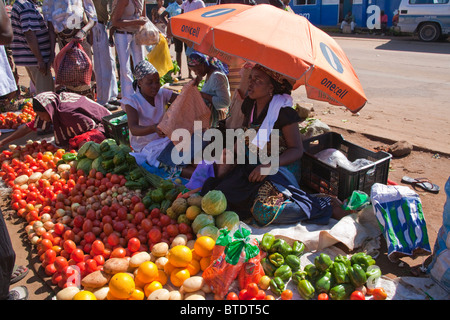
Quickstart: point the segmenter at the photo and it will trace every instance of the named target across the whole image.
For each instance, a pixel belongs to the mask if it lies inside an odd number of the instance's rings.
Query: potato
[[[206,293],[211,293],[212,291],[212,290],[211,286],[206,283],[202,286],[201,290]]]
[[[104,271],[109,274],[114,274],[127,271],[129,266],[129,262],[128,259],[124,258],[110,258],[104,263],[103,268]]]
[[[177,245],[181,245],[186,246],[188,239],[187,241],[187,236],[184,234],[178,234],[173,240],[171,244],[171,248],[177,246]]]
[[[71,167],[69,164],[61,164],[57,167],[58,173],[60,173],[66,171],[70,171]]]
[[[81,290],[77,287],[67,287],[58,292],[56,296],[57,300],[72,300],[76,293],[77,293]]]
[[[201,290],[201,289],[205,283],[203,277],[201,276],[192,276],[184,281],[182,285],[184,289],[184,291],[188,293],[197,291]]]
[[[34,183],[40,179],[41,179],[42,175],[42,173],[40,172],[36,172],[31,175],[30,175],[28,179],[28,183]]]
[[[169,248],[168,244],[164,242],[162,242],[155,244],[152,248],[151,253],[156,257],[161,257],[165,256],[168,252]]]
[[[198,291],[191,293],[187,293],[185,296],[184,300],[206,300],[206,299],[205,295],[203,291]]]
[[[177,290],[174,290],[169,292],[169,300],[183,300],[184,296],[181,292]]]
[[[98,288],[94,290],[93,289],[93,293],[97,299],[98,300],[107,300],[107,295],[109,291],[109,286],[103,286],[105,287]]]
[[[140,252],[132,256],[129,262],[129,267],[133,268],[140,267],[138,266],[144,262],[149,261],[150,261],[151,258],[149,253],[142,251],[144,252]]]
[[[91,273],[84,277],[81,281],[82,286],[86,287],[95,288],[99,288],[105,286],[109,281],[111,277],[111,275],[104,272],[100,270],[98,270]]]
[[[29,177],[25,174],[23,175],[21,175],[14,180],[14,184],[16,184],[20,186],[24,185],[25,183],[26,185],[29,179]]]
[[[154,291],[149,295],[148,300],[169,300],[170,294],[168,290],[166,289],[158,289]]]
[[[168,258],[166,257],[159,257],[159,258],[155,260],[155,263],[159,270],[164,270],[164,267],[167,262],[168,262]]]

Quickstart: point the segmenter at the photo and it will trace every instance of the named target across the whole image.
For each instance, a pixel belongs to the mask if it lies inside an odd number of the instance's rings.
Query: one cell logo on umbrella
[[[337,56],[325,43],[321,42],[320,45],[321,50],[323,55],[327,61],[333,69],[340,73],[343,73],[344,69],[338,57]]]
[[[216,17],[230,13],[236,10],[237,9],[231,8],[219,8],[221,9],[216,9],[206,12],[201,15],[201,17],[208,18]]]

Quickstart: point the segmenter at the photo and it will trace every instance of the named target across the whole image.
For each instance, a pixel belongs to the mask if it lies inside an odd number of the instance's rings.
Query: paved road
[[[312,102],[315,110],[321,119],[327,124],[397,141],[406,140],[416,146],[443,153],[450,154],[450,127],[448,123],[450,116],[450,41],[431,43],[426,43],[405,37],[383,38],[367,35],[356,35],[352,37],[334,36],[337,41],[346,53],[358,76],[368,99],[366,106],[360,111],[359,116],[353,116],[344,108],[334,107],[326,103],[318,102],[305,99],[304,89],[300,88],[293,93],[297,101]]]

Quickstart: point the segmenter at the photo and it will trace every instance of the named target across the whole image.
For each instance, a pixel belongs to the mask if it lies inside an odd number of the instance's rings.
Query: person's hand
[[[138,20],[135,21],[136,25],[141,26],[145,25],[146,21],[147,23],[148,18],[146,17],[140,16]]]
[[[82,29],[81,29],[75,34],[74,38],[79,40],[82,41],[84,40],[86,36],[86,32]]]
[[[156,123],[154,126],[154,132],[158,134],[159,137],[165,137],[165,135],[158,127]]]
[[[197,75],[195,79],[194,80],[194,86],[198,86],[202,80],[202,77],[201,77]]]
[[[42,61],[38,61],[38,68],[39,72],[43,74],[43,75],[47,75],[48,69],[48,68],[46,63]]]
[[[252,182],[261,182],[265,179],[266,175],[264,175],[261,173],[261,169],[264,168],[270,168],[270,165],[259,165],[250,173],[249,177],[249,181]]]

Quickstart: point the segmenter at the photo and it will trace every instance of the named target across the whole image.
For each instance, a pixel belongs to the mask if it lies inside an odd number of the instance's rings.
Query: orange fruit
[[[213,250],[215,245],[215,240],[212,238],[208,236],[202,236],[198,238],[197,239],[194,244],[194,249],[197,255],[204,257],[211,256]]]
[[[165,271],[166,275],[170,275],[171,273],[175,268],[175,266],[174,266],[169,262],[167,262],[164,266],[164,273]]]
[[[144,300],[145,296],[143,288],[135,287],[135,289],[131,295],[128,299],[129,300]]]
[[[117,273],[110,279],[109,286],[109,290],[114,297],[121,299],[126,299],[130,297],[135,289],[135,283],[133,277],[126,273]]]
[[[200,261],[202,257],[198,255],[194,249],[191,250],[193,259],[194,260]]]
[[[186,246],[182,245],[178,245],[170,249],[168,256],[168,262],[174,266],[175,267],[186,267],[192,260],[192,253],[190,249]]]
[[[210,256],[206,257],[203,257],[200,261],[200,267],[203,272],[210,264]]]
[[[158,270],[158,275],[156,281],[160,282],[163,286],[167,283],[168,279],[168,277],[166,273],[162,270]]]
[[[157,278],[158,274],[158,269],[155,263],[154,263],[150,261],[144,261],[138,268],[136,274],[136,279],[141,282],[146,284],[151,282]]]
[[[144,292],[146,297],[147,297],[153,292],[156,290],[164,288],[163,287],[163,285],[158,281],[152,281],[144,286]]]
[[[197,260],[193,259],[188,265],[186,268],[189,271],[190,275],[196,275],[201,269],[200,262]]]
[[[200,207],[194,205],[187,207],[186,213],[185,213],[187,218],[190,220],[194,220],[197,216],[197,215],[201,213],[201,211],[202,211]]]
[[[80,291],[73,296],[72,300],[97,300],[97,299],[93,293],[89,291],[85,290],[81,290],[83,291]]]
[[[184,281],[190,277],[190,275],[189,271],[185,268],[175,268],[172,272],[170,276],[171,283],[175,286],[180,287],[183,283]]]

